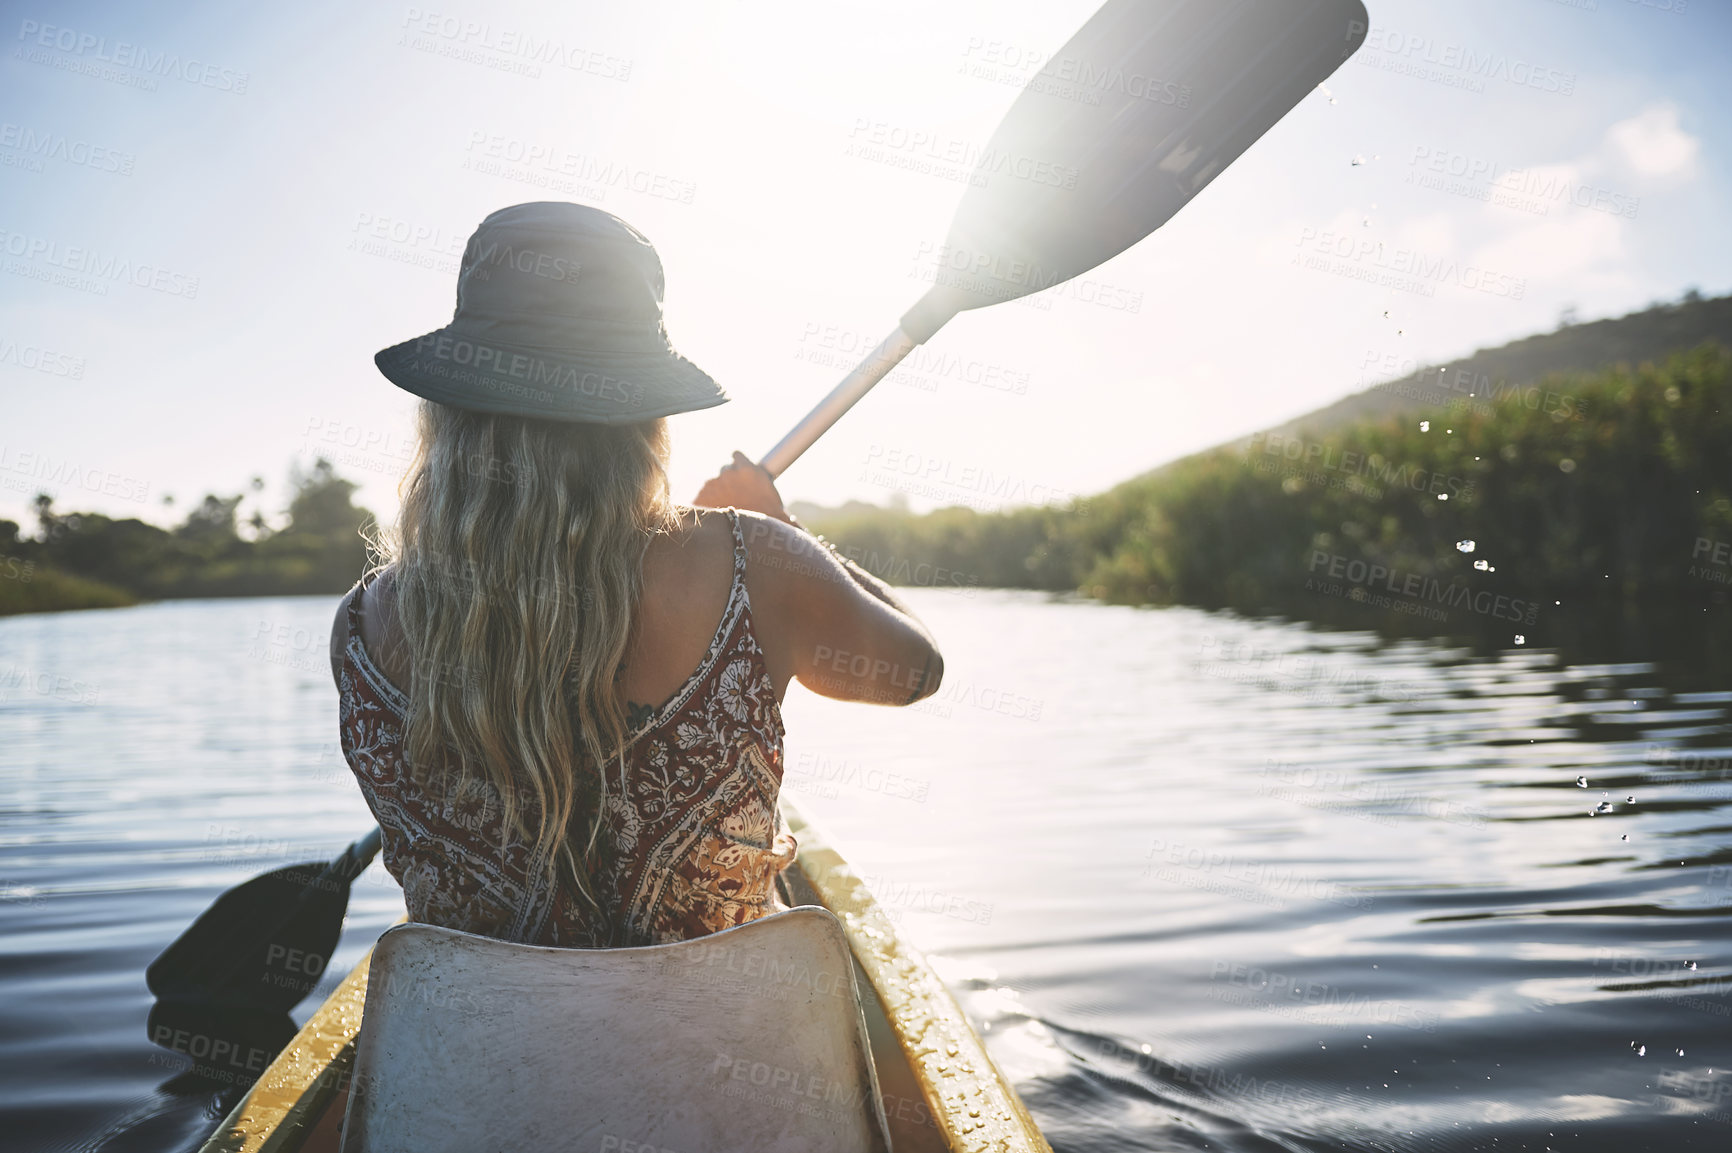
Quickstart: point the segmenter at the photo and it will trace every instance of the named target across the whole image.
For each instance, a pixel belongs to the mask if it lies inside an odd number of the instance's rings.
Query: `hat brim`
[[[379,351],[374,358],[379,371],[393,384],[424,399],[467,410],[569,422],[627,424],[717,406],[731,399],[715,380],[670,348],[665,354],[629,355],[555,353],[481,341],[447,327]]]

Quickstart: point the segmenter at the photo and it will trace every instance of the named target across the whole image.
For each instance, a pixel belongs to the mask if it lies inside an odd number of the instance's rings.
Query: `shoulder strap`
[[[367,584],[366,577],[357,581],[346,596],[347,607],[345,615],[347,632],[344,638],[344,647],[346,648],[350,638],[359,634],[361,605]]]
[[[733,581],[735,585],[743,583],[747,557],[747,549],[737,509],[730,507],[725,510],[729,518],[733,537]]]

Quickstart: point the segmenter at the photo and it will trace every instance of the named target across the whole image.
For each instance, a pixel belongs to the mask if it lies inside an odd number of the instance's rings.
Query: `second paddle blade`
[[[1361,0],[1109,0],[1023,89],[979,158],[937,263],[934,287],[903,320],[903,330],[920,342],[958,311],[1025,296],[1071,279],[1122,252],[1164,223],[1353,53],[1367,34],[1368,18]]]
[[[160,998],[239,1008],[286,1011],[300,1002],[316,986],[337,944],[349,900],[350,881],[323,861],[286,867],[257,877],[225,893],[146,969],[147,987]]]

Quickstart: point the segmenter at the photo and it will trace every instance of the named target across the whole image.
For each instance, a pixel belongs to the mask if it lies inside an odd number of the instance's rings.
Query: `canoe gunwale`
[[[800,844],[797,864],[805,884],[841,922],[856,962],[875,992],[947,1149],[963,1153],[1052,1153],[1020,1098],[998,1070],[956,1002],[919,952],[903,941],[862,880],[802,813],[784,796],[781,809]],[[367,986],[371,948],[200,1148],[200,1153],[296,1153],[348,1084]]]

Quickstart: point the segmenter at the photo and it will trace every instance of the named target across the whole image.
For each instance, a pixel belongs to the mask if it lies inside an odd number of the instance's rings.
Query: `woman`
[[[614,216],[575,204],[535,203],[500,210],[484,220],[464,251],[452,324],[377,354],[384,376],[421,398],[419,451],[406,477],[396,534],[378,543],[386,561],[344,598],[331,634],[343,751],[384,833],[384,863],[403,886],[411,919],[525,943],[573,947],[634,946],[696,937],[779,910],[774,881],[796,850],[776,806],[782,771],[781,701],[792,678],[829,697],[905,705],[936,691],[943,665],[931,637],[891,590],[797,527],[766,474],[738,453],[688,508],[668,500],[666,416],[725,402],[717,384],[671,348],[662,323],[663,270],[649,241]]]

